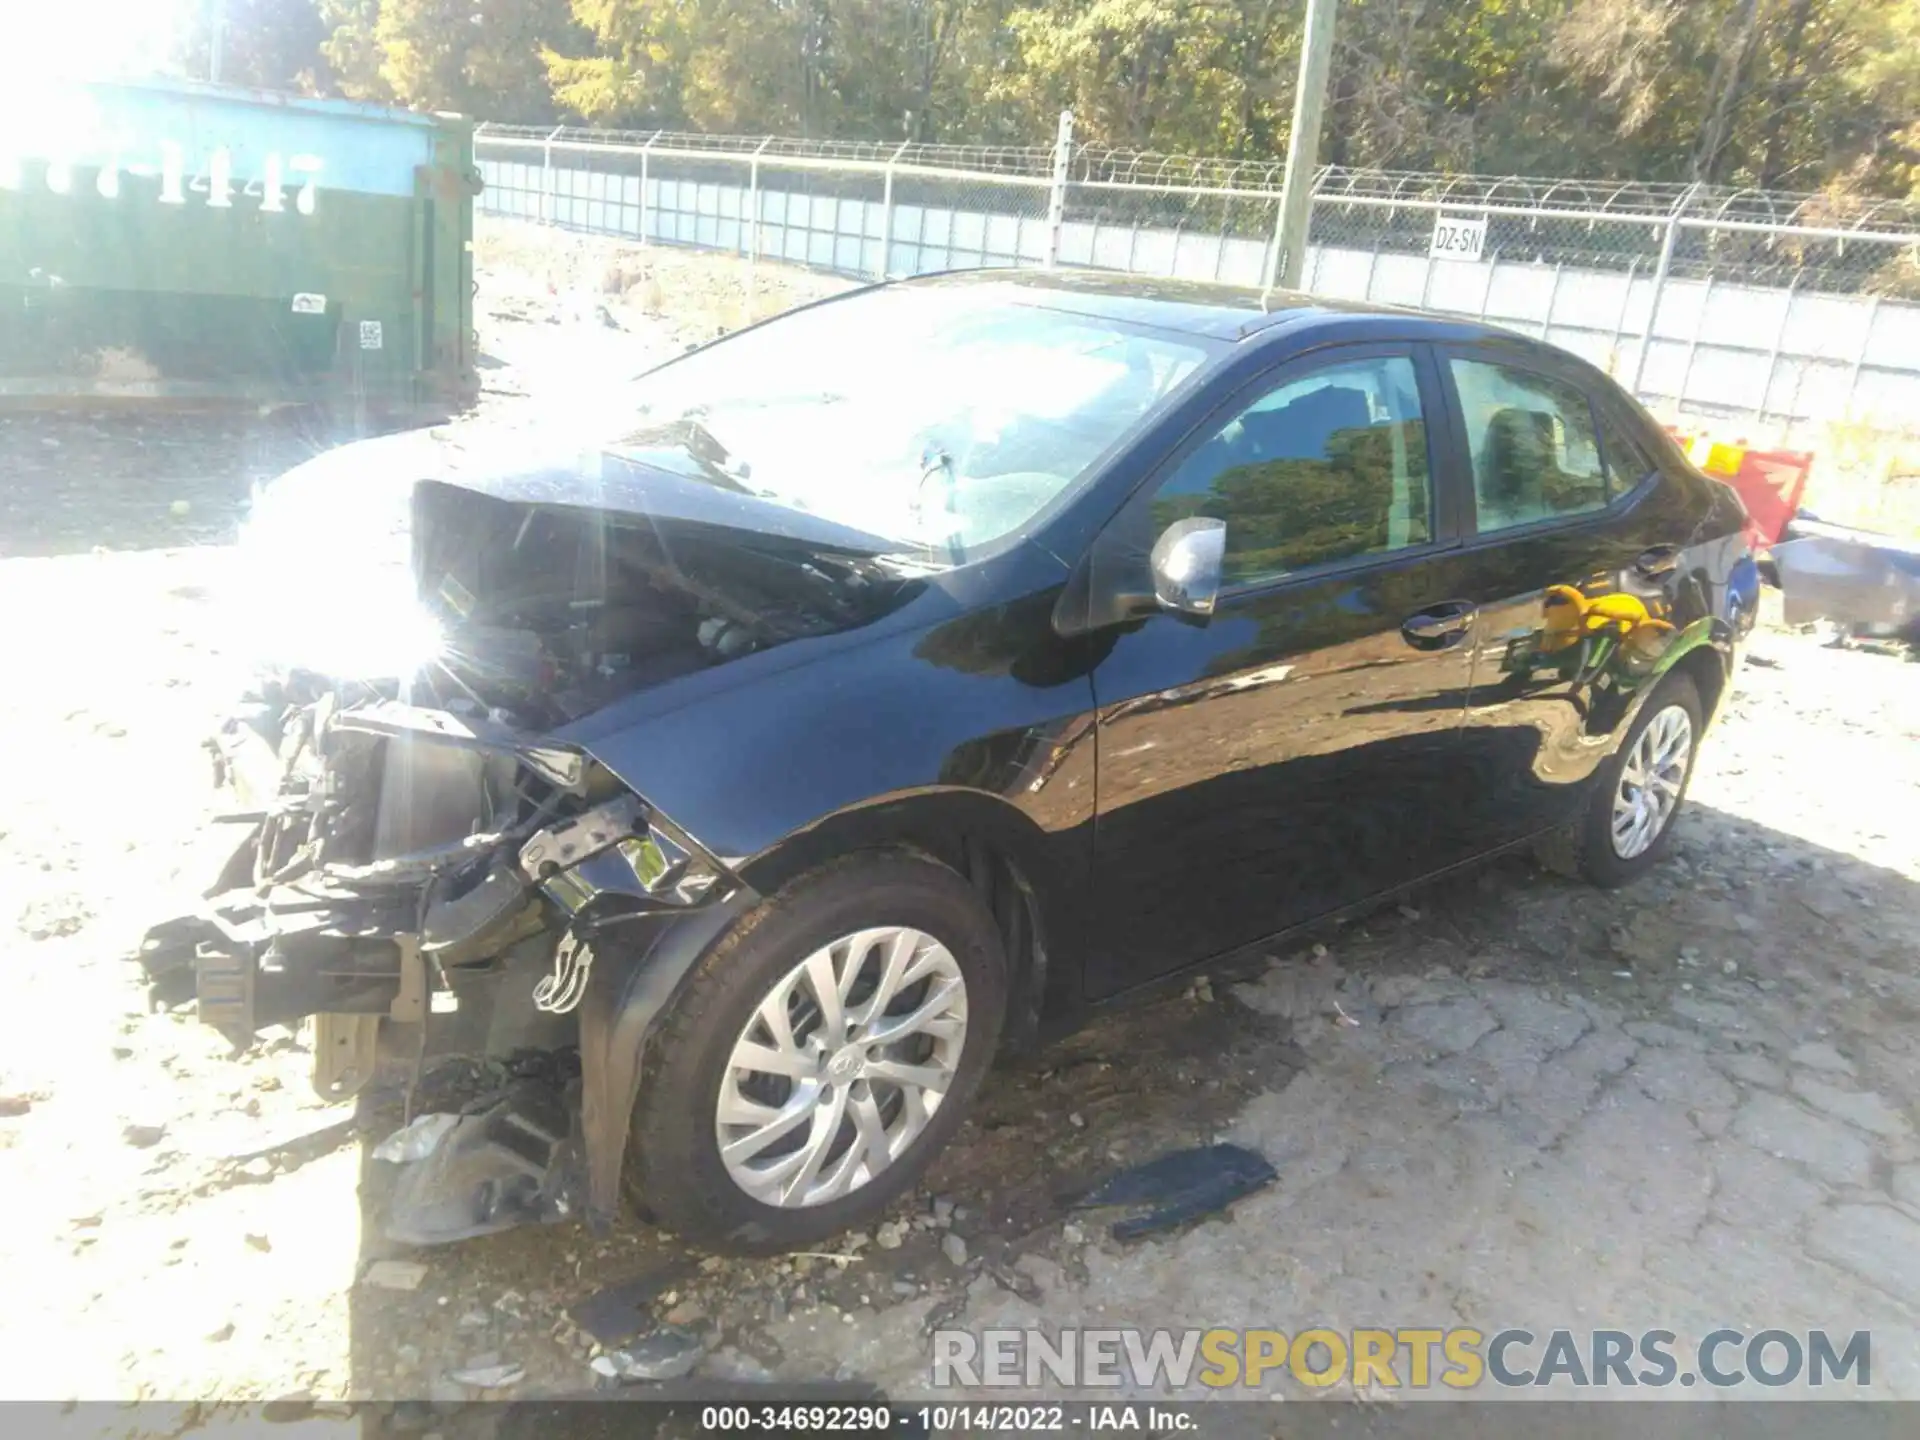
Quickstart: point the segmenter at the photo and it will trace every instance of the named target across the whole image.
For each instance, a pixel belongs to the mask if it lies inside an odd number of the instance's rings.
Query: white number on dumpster
[[[200,168],[189,175],[185,147],[177,141],[161,139],[148,159],[133,160],[116,153],[100,164],[92,189],[103,199],[116,200],[122,194],[122,175],[159,179],[158,204],[184,206],[192,195],[204,196],[204,205],[213,208],[235,208],[236,195],[258,199],[260,211],[284,214],[288,185],[298,181],[291,209],[306,217],[315,212],[318,180],[326,163],[317,155],[268,153],[262,156],[259,175],[241,181],[236,174],[231,150],[220,146],[206,155]],[[74,194],[74,159],[56,156],[47,160],[43,181],[50,192],[62,195]],[[0,152],[0,189],[19,189],[25,180],[20,155]]]

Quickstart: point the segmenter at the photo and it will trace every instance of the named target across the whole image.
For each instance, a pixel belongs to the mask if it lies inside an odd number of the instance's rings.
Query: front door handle
[[[1680,555],[1678,547],[1666,544],[1653,546],[1640,554],[1635,561],[1635,570],[1644,577],[1655,578],[1670,574],[1678,567]]]
[[[1441,650],[1459,643],[1469,632],[1477,609],[1471,602],[1449,601],[1432,606],[1407,618],[1401,628],[1404,639],[1415,648],[1425,650]]]

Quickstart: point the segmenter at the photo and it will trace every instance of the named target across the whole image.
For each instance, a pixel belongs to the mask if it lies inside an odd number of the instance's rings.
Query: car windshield
[[[953,564],[1024,527],[1071,488],[1104,451],[1207,358],[1205,341],[1022,302],[1006,289],[904,287],[876,290],[792,314],[674,362],[635,383],[639,422],[622,443],[654,463],[862,530]]]

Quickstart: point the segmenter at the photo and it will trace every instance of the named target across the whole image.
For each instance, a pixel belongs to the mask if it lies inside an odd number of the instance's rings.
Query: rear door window
[[[1458,396],[1471,457],[1479,532],[1485,533],[1603,509],[1609,502],[1608,482],[1588,398],[1576,386],[1553,377],[1506,365],[1455,358],[1448,363]]]

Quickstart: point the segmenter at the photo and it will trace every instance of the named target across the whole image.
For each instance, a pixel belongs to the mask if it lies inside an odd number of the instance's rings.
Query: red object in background
[[[1743,445],[1712,442],[1707,436],[1692,437],[1670,426],[1670,432],[1703,471],[1729,484],[1741,498],[1749,517],[1747,532],[1750,545],[1758,551],[1778,543],[1787,525],[1801,505],[1814,456],[1807,452],[1751,450]]]
[[[1798,510],[1806,487],[1813,456],[1797,452],[1749,452],[1743,458],[1736,474],[1728,478],[1745,505],[1749,515],[1749,528],[1757,548],[1778,543],[1788,523]]]

